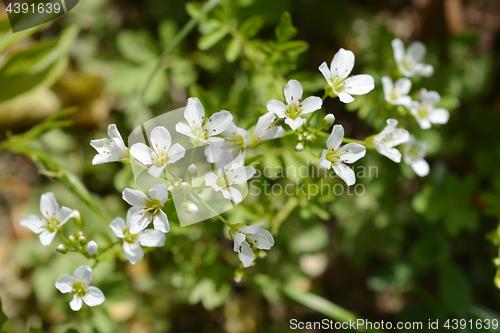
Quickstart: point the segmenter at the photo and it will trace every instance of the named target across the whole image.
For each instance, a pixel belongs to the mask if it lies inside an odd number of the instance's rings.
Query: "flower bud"
[[[317,137],[315,136],[317,135],[311,134],[307,136],[306,139],[308,141],[315,141]]]
[[[94,241],[89,241],[86,248],[88,254],[91,256],[94,256],[97,252],[98,250],[98,246],[96,242]]]
[[[235,283],[241,283],[242,281],[242,279],[244,275],[244,271],[242,269],[238,269],[235,271],[234,278]]]
[[[498,276],[495,276],[494,281],[494,283],[499,290],[500,288],[500,276],[496,275]]]
[[[302,133],[298,133],[296,134],[296,138],[298,141],[302,141],[304,137]]]
[[[70,244],[73,246],[76,244],[75,241],[75,237],[72,235],[71,234],[68,238]]]
[[[78,241],[81,246],[83,246],[87,245],[88,241],[85,236],[81,235],[80,237],[79,235]]]
[[[188,168],[188,170],[193,176],[196,173],[197,169],[196,165],[195,164],[191,164]]]
[[[499,267],[500,265],[500,258],[498,257],[497,257],[493,259],[493,264],[497,267]]]
[[[260,250],[258,253],[259,257],[263,259],[264,258],[268,255],[267,254],[264,250]]]
[[[327,114],[324,118],[321,123],[321,127],[326,130],[330,129],[331,125],[335,122],[335,116],[332,114]]]
[[[73,211],[73,215],[75,222],[76,226],[81,229],[84,228],[85,224],[85,223],[79,212],[80,211],[75,210]]]
[[[295,150],[298,151],[302,151],[304,149],[304,145],[300,142],[295,146]]]
[[[57,247],[57,251],[63,254],[66,254],[68,249],[68,247],[67,246],[63,244],[59,244]]]
[[[181,185],[182,181],[182,179],[180,178],[176,178],[173,183],[175,187],[177,187]]]
[[[198,211],[198,207],[191,201],[185,201],[181,206],[183,210],[187,213],[195,213]]]
[[[171,193],[175,190],[175,186],[173,184],[169,184],[171,185],[167,186],[167,190]]]

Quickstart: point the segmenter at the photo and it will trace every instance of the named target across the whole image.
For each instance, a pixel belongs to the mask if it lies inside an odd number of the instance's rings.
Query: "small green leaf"
[[[198,43],[198,48],[201,50],[206,50],[210,48],[216,44],[229,33],[227,29],[223,27],[223,28],[214,31],[202,36],[199,40]]]
[[[0,21],[0,52],[4,50],[9,46],[28,37],[40,29],[42,25],[15,33],[13,33],[9,22],[8,16],[4,16]]]
[[[281,46],[282,52],[287,53],[292,56],[298,55],[307,51],[309,47],[308,43],[304,41],[300,41],[299,40],[295,41],[291,41],[286,43]]]
[[[263,17],[259,15],[256,15],[251,17],[244,22],[240,25],[239,30],[243,36],[244,35],[247,39],[249,39],[255,36],[262,27],[264,23],[264,21]]]
[[[460,268],[451,262],[446,262],[439,267],[439,282],[441,299],[452,313],[459,316],[464,314],[468,309],[472,302],[472,293],[469,284],[465,275]]]
[[[117,47],[122,56],[131,61],[139,63],[143,63],[157,59],[160,53],[153,37],[147,30],[126,30],[119,33],[117,37]]]
[[[229,43],[226,49],[225,54],[226,58],[228,62],[233,62],[236,60],[240,53],[242,48],[242,43],[241,39],[237,38],[233,38]]]
[[[1,329],[4,323],[8,321],[8,319],[4,312],[3,313],[2,302],[0,298],[0,329]]]
[[[289,12],[285,11],[282,15],[279,24],[275,30],[275,32],[278,44],[282,44],[285,43],[293,38],[296,34],[297,33],[297,29],[293,26],[291,16]]]

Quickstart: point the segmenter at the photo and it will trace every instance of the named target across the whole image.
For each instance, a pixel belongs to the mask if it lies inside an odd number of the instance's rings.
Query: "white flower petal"
[[[378,150],[379,153],[387,157],[393,161],[397,163],[400,163],[402,155],[398,149],[394,148],[383,147],[382,149]]]
[[[353,185],[354,184],[356,180],[354,171],[343,163],[335,163],[337,164],[333,164],[333,168],[337,175],[349,186]]]
[[[391,43],[393,50],[393,52],[396,63],[400,64],[403,60],[405,55],[405,49],[404,44],[399,38],[395,38]]]
[[[164,246],[166,239],[166,235],[160,231],[147,229],[149,230],[145,230],[138,235],[138,239],[139,243],[141,246],[152,247],[160,247]]]
[[[199,141],[201,141],[217,147],[221,147],[224,145],[225,141],[225,139],[220,137],[209,137],[206,141],[202,140]]]
[[[92,164],[95,165],[103,164],[105,163],[119,161],[119,159],[118,157],[113,155],[105,156],[99,155],[95,155],[92,161]]]
[[[125,188],[122,193],[122,197],[124,201],[125,201],[132,206],[141,207],[145,207],[147,203],[148,199],[147,195],[142,192],[142,191],[138,190],[134,190],[129,188]]]
[[[320,165],[325,168],[329,170],[332,164],[329,160],[326,159],[327,152],[328,152],[327,150],[323,150],[323,152],[320,158]]]
[[[101,304],[105,301],[105,297],[101,290],[98,288],[93,286],[89,286],[88,288],[87,286],[87,292],[83,297],[83,301],[89,306],[96,306]]]
[[[185,148],[180,145],[179,143],[175,143],[170,149],[167,154],[169,159],[167,163],[167,164],[174,163],[179,160],[183,158],[185,156],[185,152],[186,152]]]
[[[412,85],[412,83],[410,79],[406,78],[401,78],[395,81],[394,88],[400,95],[406,95],[410,92]]]
[[[155,151],[158,155],[162,152],[166,152],[170,148],[171,142],[171,136],[168,130],[163,126],[157,126],[151,131],[150,138],[151,146]]]
[[[417,122],[421,128],[425,130],[431,128],[432,126],[430,121],[428,120],[430,119],[421,119],[420,117],[416,117]]]
[[[234,247],[233,245],[234,252],[239,252],[239,248],[242,243],[246,241],[246,235],[242,233],[238,232],[232,232],[231,234],[233,238],[234,242]]]
[[[153,159],[154,154],[153,150],[144,144],[142,143],[135,143],[130,149],[130,154],[137,160],[144,165],[149,165],[153,164],[154,160]]]
[[[428,162],[424,160],[426,159],[421,158],[413,161],[412,162],[410,165],[414,171],[418,176],[423,177],[427,176],[429,174],[430,168]]]
[[[328,138],[326,143],[329,150],[330,149],[337,149],[340,145],[341,144],[344,137],[344,129],[342,125],[335,125],[332,130],[330,137]]]
[[[144,257],[144,253],[139,243],[132,243],[124,242],[123,245],[124,252],[126,260],[127,260],[132,264],[136,264]]]
[[[46,246],[51,244],[54,238],[57,233],[57,231],[52,232],[52,233],[46,230],[41,233],[40,233],[39,237],[42,245]]]
[[[261,226],[265,223],[263,222],[260,223],[247,226],[244,226],[240,228],[241,232],[245,234],[257,234],[261,230]]]
[[[260,229],[258,233],[254,235],[247,235],[247,239],[248,237],[254,244],[257,248],[266,250],[270,250],[271,248],[274,244],[274,240],[271,234],[268,230],[262,229]]]
[[[160,210],[159,214],[155,215],[153,219],[154,228],[159,231],[164,233],[168,233],[170,230],[170,228],[167,216],[164,212]]]
[[[231,113],[225,110],[216,113],[211,116],[206,123],[205,127],[209,136],[213,136],[221,133],[226,130],[229,125],[233,121],[233,117]]]
[[[339,158],[345,163],[353,163],[365,156],[366,152],[366,147],[360,144],[354,143],[348,143],[340,149],[339,152],[346,152]]]
[[[352,51],[341,48],[334,57],[331,63],[330,70],[334,79],[336,76],[340,79],[344,79],[348,77],[354,67],[355,59],[354,53]]]
[[[149,191],[149,195],[151,199],[156,199],[160,201],[161,205],[164,205],[168,198],[168,188],[166,185],[162,184],[156,184],[150,188]]]
[[[68,220],[74,216],[74,211],[71,209],[67,207],[63,206],[56,214],[56,215],[59,220],[59,226],[61,226],[65,224]]]
[[[337,95],[340,101],[347,104],[352,102],[356,99],[349,94],[345,92],[338,92]]]
[[[321,108],[323,103],[321,98],[316,96],[311,96],[307,98],[301,103],[302,105],[301,110],[301,114],[307,114],[317,110]]]
[[[278,100],[274,99],[267,102],[267,109],[268,111],[273,113],[279,118],[283,118],[286,116],[286,112],[287,108],[285,104]],[[269,127],[270,123],[268,126]]]
[[[294,119],[287,117],[285,119],[285,124],[289,125],[291,129],[295,131],[296,130],[303,125],[304,121],[303,120],[300,116],[296,116],[296,118]]]
[[[367,74],[356,75],[345,79],[344,83],[345,85],[344,92],[354,95],[363,95],[369,92],[374,89],[375,85],[374,84],[374,80],[372,76]]]
[[[88,286],[91,283],[92,279],[92,269],[88,266],[84,265],[77,268],[75,270],[73,274],[75,281],[80,282]]]
[[[192,138],[196,138],[196,137],[193,133],[191,128],[187,125],[179,122],[180,123],[177,123],[175,128],[177,132]]]
[[[29,229],[35,233],[39,234],[46,230],[45,229],[45,225],[46,221],[38,216],[34,215],[31,215],[21,218],[20,225]]]
[[[449,111],[443,108],[438,108],[433,110],[429,116],[430,123],[431,122],[437,124],[446,124],[448,121],[450,116]]]
[[[129,224],[129,232],[133,234],[137,234],[143,230],[151,223],[153,219],[151,215],[146,213],[143,209],[134,212],[130,215]]]
[[[80,297],[75,294],[71,302],[70,303],[70,308],[74,311],[78,311],[81,309],[83,302],[82,303],[82,298]]]
[[[384,94],[386,98],[390,95],[394,88],[394,86],[393,82],[391,78],[387,76],[383,76],[381,79],[383,90]]]
[[[301,100],[303,93],[303,89],[299,81],[295,80],[289,80],[287,85],[284,87],[284,91],[285,99],[289,105],[293,103],[294,103],[298,104],[299,100]]]
[[[242,200],[242,194],[236,189],[232,187],[228,187],[226,191],[230,193],[226,196],[226,195],[223,196],[227,199],[231,200],[235,203],[237,204],[241,202]],[[224,192],[223,193],[224,195]]]
[[[40,205],[40,209],[44,217],[49,218],[51,218],[55,216],[59,210],[59,206],[57,202],[53,193],[52,192],[48,192],[41,195]]]
[[[62,293],[69,293],[73,291],[73,285],[75,281],[74,277],[70,275],[65,274],[58,278],[55,284],[56,288]]]
[[[432,76],[434,73],[434,69],[432,65],[428,64],[418,64],[417,63],[416,68],[421,76],[428,77]]]
[[[427,50],[425,46],[422,42],[418,41],[414,41],[407,49],[406,52],[406,56],[412,59],[417,63],[421,62],[424,58],[426,54]]]
[[[332,74],[326,62],[323,62],[318,68],[325,78],[327,82],[330,86],[333,86],[333,84],[331,80],[332,76]]]
[[[255,257],[250,245],[249,246],[248,242],[244,241],[240,246],[238,249],[238,256],[244,267],[246,268],[250,266],[254,260]]]
[[[159,177],[162,173],[166,166],[167,165],[163,165],[160,167],[155,166],[157,165],[153,165],[149,168],[148,172],[150,175],[156,178],[160,178]]]
[[[203,121],[205,112],[203,107],[199,99],[195,97],[190,97],[188,101],[187,105],[184,111],[184,116],[188,123],[191,128],[201,128]],[[181,133],[177,128],[176,125],[176,130]]]
[[[110,227],[113,231],[115,235],[119,238],[124,238],[125,236],[124,232],[127,228],[127,226],[125,222],[122,218],[118,217],[117,217],[110,223]]]
[[[426,105],[430,105],[434,107],[439,103],[441,99],[439,94],[435,91],[430,91],[426,92],[422,91],[422,104]]]

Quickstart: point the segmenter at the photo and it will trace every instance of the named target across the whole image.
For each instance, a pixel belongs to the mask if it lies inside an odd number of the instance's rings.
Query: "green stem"
[[[362,145],[366,145],[365,141],[358,140],[346,138],[343,138],[343,142],[348,143],[357,143]]]
[[[232,229],[234,229],[234,226],[233,226],[226,220],[221,216],[209,205],[197,194],[193,192],[192,191],[189,195],[194,197],[199,201],[213,214],[217,217],[225,224]]]
[[[329,94],[325,93],[322,98],[322,101],[325,101],[328,96],[328,95]]]
[[[179,32],[168,46],[162,53],[159,58],[157,64],[149,76],[147,81],[142,90],[140,96],[141,105],[144,105],[145,97],[149,89],[156,74],[161,68],[166,57],[168,57],[196,26],[200,20],[218,4],[221,0],[209,0],[203,7],[197,16],[190,19]]]
[[[94,266],[93,264],[92,268],[95,268],[100,261],[101,258],[104,253],[105,253],[115,246],[115,245],[120,243],[120,241],[116,241],[108,246],[108,247],[103,250],[96,256]]]
[[[320,158],[321,156],[321,154],[317,155],[315,155],[312,151],[309,146],[306,146],[306,148],[312,156],[317,157],[315,158]]]

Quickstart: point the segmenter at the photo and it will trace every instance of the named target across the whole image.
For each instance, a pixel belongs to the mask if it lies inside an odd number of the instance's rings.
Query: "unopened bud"
[[[304,149],[304,145],[300,142],[295,146],[295,150],[298,151],[302,151]]]
[[[242,269],[238,269],[235,271],[234,278],[235,283],[241,283],[242,281],[242,279],[244,275],[244,271]]]
[[[500,289],[500,278],[497,274],[497,276],[495,276],[494,281],[494,285],[495,283],[496,287]]]
[[[307,136],[306,139],[308,141],[315,141],[317,137],[315,136],[317,135],[311,134]]]
[[[175,186],[173,184],[169,184],[171,185],[167,186],[167,190],[171,193],[175,190]]]
[[[197,169],[196,165],[195,164],[191,164],[188,168],[188,170],[193,176],[196,173]]]
[[[322,121],[322,123],[321,125],[323,129],[328,130],[335,121],[335,116],[332,114],[327,114]]]
[[[71,234],[68,238],[69,241],[71,245],[75,245],[76,244],[75,241],[75,237],[72,235]]]
[[[499,265],[500,267],[500,258],[498,257],[497,257],[493,259],[493,264],[498,267]]]
[[[88,241],[85,236],[81,235],[83,236],[79,236],[78,241],[81,246],[83,246],[87,245]]]
[[[73,211],[73,215],[75,222],[76,226],[81,229],[84,228],[85,224],[85,223],[79,212],[80,211],[75,210]]]
[[[182,181],[182,179],[180,178],[176,178],[173,183],[175,187],[177,187],[181,185]]]
[[[68,247],[66,245],[62,244],[61,244],[57,246],[57,251],[63,254],[66,254],[68,249]]]
[[[182,186],[184,190],[188,193],[192,191],[192,188],[190,184],[186,182],[182,182],[181,186]]]
[[[302,141],[304,137],[302,133],[298,133],[297,132],[296,137],[298,141]]]
[[[258,253],[259,257],[263,259],[264,258],[268,255],[267,254],[264,250],[260,250]]]
[[[185,201],[181,206],[184,211],[188,213],[195,213],[198,211],[198,207],[191,201]]]
[[[98,246],[96,242],[94,241],[89,241],[86,248],[88,254],[91,256],[94,256],[97,252],[98,250]]]

